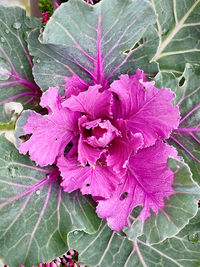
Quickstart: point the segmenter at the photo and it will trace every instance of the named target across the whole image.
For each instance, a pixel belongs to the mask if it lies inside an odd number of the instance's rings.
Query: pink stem
[[[59,6],[60,6],[55,0],[55,5],[57,9]]]
[[[8,98],[5,100],[1,102],[0,103],[1,104],[3,104],[14,100],[21,97],[29,95],[36,96],[38,95],[32,92],[23,92],[25,93],[18,94],[9,98]]]
[[[177,128],[179,129],[175,129],[174,132],[183,132],[187,133],[196,132],[200,132],[200,129],[196,128]]]

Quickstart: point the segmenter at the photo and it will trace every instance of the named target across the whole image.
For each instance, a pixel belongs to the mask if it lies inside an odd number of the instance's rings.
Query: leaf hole
[[[128,193],[129,192],[123,192],[120,196],[120,198],[119,198],[121,201],[125,199],[126,197],[127,199]]]
[[[113,95],[116,100],[119,101],[119,99],[118,95],[114,93]]]
[[[21,143],[23,143],[27,141],[31,138],[32,134],[26,134],[28,135],[23,135],[18,138],[23,142]]]
[[[185,82],[185,78],[183,76],[179,82],[179,87],[183,86]]]
[[[137,205],[139,206],[134,207],[133,211],[132,209],[131,215],[135,218],[137,218],[140,214],[143,208],[141,205]]]
[[[129,54],[131,50],[129,49],[125,51],[124,50],[124,54]]]
[[[73,144],[71,140],[67,145],[64,150],[64,155],[68,153],[69,153],[69,152],[73,146]]]

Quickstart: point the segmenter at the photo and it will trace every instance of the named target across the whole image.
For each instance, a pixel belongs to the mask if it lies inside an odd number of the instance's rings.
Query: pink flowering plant
[[[16,147],[0,135],[0,259],[11,267],[23,265],[27,267],[53,261],[49,266],[58,266],[62,263],[55,261],[67,251],[79,251],[79,261],[71,264],[105,267],[124,266],[199,266],[200,258],[200,234],[198,204],[200,197],[199,144],[200,122],[199,103],[200,69],[199,24],[200,0],[189,0],[183,6],[179,1],[115,0],[102,0],[96,4],[92,1],[72,0],[57,6],[52,16],[44,19],[48,12],[43,12],[43,26],[39,19],[26,17],[23,9],[0,7],[0,85],[1,89],[0,123],[5,126],[10,124],[11,115],[6,110],[6,104],[14,101],[23,104],[23,110],[15,124]]]

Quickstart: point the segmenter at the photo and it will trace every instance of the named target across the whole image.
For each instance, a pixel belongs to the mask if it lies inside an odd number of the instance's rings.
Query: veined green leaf
[[[153,6],[155,11],[158,15],[157,22],[157,37],[155,34],[155,38],[159,38],[159,44],[156,52],[152,60],[158,62],[161,69],[169,70],[177,73],[181,73],[184,69],[186,63],[199,63],[200,59],[200,45],[199,41],[200,37],[200,0],[189,0],[185,1],[179,0],[150,0]]]
[[[44,169],[36,166],[31,162],[27,156],[20,155],[16,148],[2,136],[0,136],[0,237],[0,257],[4,263],[12,267],[18,267],[22,264],[27,267],[51,261],[57,256],[61,256],[68,250],[67,241],[67,236],[70,231],[80,229],[91,234],[96,232],[100,225],[101,221],[97,216],[95,212],[95,205],[91,198],[84,196],[77,192],[70,194],[64,193],[59,185],[59,174],[49,169]]]
[[[40,43],[32,40],[37,35],[31,34],[29,40],[29,46],[31,54],[35,57],[33,73],[36,81],[44,91],[51,85],[64,87],[73,85],[72,80],[76,81],[75,86],[82,84],[86,86],[91,85],[95,83],[100,84],[106,88],[111,80],[123,73],[135,73],[136,69],[143,66],[144,71],[156,73],[157,69],[156,63],[149,64],[151,55],[146,54],[135,56],[133,60],[130,56],[147,43],[141,40],[144,34],[151,25],[155,23],[156,17],[150,3],[144,0],[103,0],[94,6],[86,4],[83,0],[72,0],[63,4],[56,10],[46,26],[44,31],[40,37]]]
[[[200,152],[199,148],[200,140],[200,80],[200,74],[199,65],[194,65],[187,64],[185,70],[181,76],[177,79],[172,73],[164,72],[159,72],[155,78],[156,84],[159,88],[167,87],[174,91],[176,95],[175,102],[179,107],[181,114],[181,118],[179,128],[175,130],[171,136],[169,143],[176,147],[179,151],[179,155],[183,157],[186,163],[190,166],[194,178],[200,185]]]
[[[144,236],[139,238],[134,242],[129,241],[127,238],[120,236],[115,232],[110,230],[109,227],[103,224],[100,230],[95,235],[89,235],[81,231],[77,231],[70,233],[68,239],[69,247],[79,251],[79,259],[81,264],[87,264],[91,267],[103,267],[107,266],[112,267],[136,267],[163,267],[161,266],[170,267],[198,267],[200,260],[200,212],[199,212],[182,231],[177,235],[171,238],[167,239],[161,243],[153,245],[146,244]]]
[[[35,18],[27,17],[24,10],[18,7],[6,7],[0,6],[0,88],[1,92],[0,97],[0,123],[4,123],[9,122],[12,115],[6,112],[4,105],[9,102],[19,102],[26,108],[32,108],[38,104],[39,98],[41,95],[41,91],[37,85],[34,82],[32,74],[32,60],[29,54],[26,41],[27,37],[31,30],[35,28],[40,26],[40,20]]]

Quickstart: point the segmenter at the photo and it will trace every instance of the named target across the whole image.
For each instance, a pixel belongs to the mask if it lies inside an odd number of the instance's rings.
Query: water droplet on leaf
[[[8,35],[9,31],[7,28],[5,31]]]
[[[0,80],[8,80],[10,78],[10,74],[11,72],[10,68],[4,59],[0,59]]]
[[[8,171],[10,176],[13,178],[17,176],[16,173],[16,171],[19,169],[16,167],[8,167]]]
[[[190,233],[192,234],[188,235],[188,240],[193,243],[197,243],[199,240],[199,234],[197,233]]]
[[[2,66],[0,66],[0,80],[8,80],[10,76],[7,69]]]
[[[162,32],[162,34],[164,34],[168,31],[167,30],[165,27]]]
[[[37,190],[36,193],[38,195],[40,195],[40,190]]]
[[[15,29],[19,29],[21,27],[21,23],[19,22],[15,22],[13,25],[13,26]]]
[[[1,42],[3,42],[4,44],[5,40],[2,36],[1,38]]]
[[[76,235],[78,234],[78,231],[74,231],[73,234]]]
[[[22,69],[24,69],[24,66],[22,65],[19,67]]]
[[[36,62],[39,63],[40,63],[40,59],[37,59]]]

